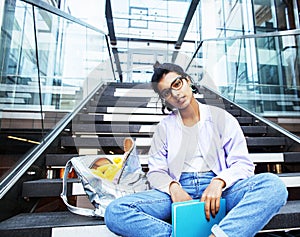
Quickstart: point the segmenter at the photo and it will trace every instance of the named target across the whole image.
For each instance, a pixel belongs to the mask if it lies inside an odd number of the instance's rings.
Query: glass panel
[[[218,92],[227,98],[252,111],[266,117],[279,116],[300,116],[300,104],[299,93],[300,89],[299,74],[299,54],[298,49],[299,39],[299,35],[286,35],[282,36],[255,37],[251,38],[224,40],[207,40],[203,44],[197,58],[190,67],[189,71],[195,74],[203,86],[204,85]]]
[[[144,82],[150,80],[153,70],[153,65],[157,59],[160,62],[170,62],[174,61],[185,67],[186,63],[187,57],[191,57],[195,49],[195,43],[199,38],[199,6],[195,12],[193,18],[187,31],[180,51],[180,55],[175,58],[173,52],[179,55],[179,51],[175,50],[174,45],[179,36],[189,8],[192,1],[168,1],[154,0],[140,1],[136,0],[126,1],[115,1],[111,0],[111,4],[113,19],[114,29],[117,39],[117,43],[114,54],[120,60],[120,67],[122,72],[123,82]],[[69,9],[72,15],[84,19],[89,15],[90,20],[96,19],[93,16],[95,12],[106,23],[105,14],[105,0],[88,0],[87,5],[91,4],[96,1],[98,6],[103,6],[99,8],[85,10],[81,8],[78,12],[78,1],[70,0],[66,0],[63,9]],[[99,24],[99,20],[93,24]]]
[[[114,18],[114,24],[116,28],[116,36],[125,37],[149,39],[172,40],[177,40],[180,31],[190,4],[190,1],[185,2],[177,1],[162,1],[158,0],[144,1],[133,0],[129,1],[117,1],[112,1],[113,16]]]
[[[16,5],[6,2],[4,6],[5,12],[3,16],[1,36],[1,84],[0,88],[1,130],[1,146],[0,150],[1,158],[0,160],[1,172],[0,176],[4,174],[16,161],[30,149],[35,146],[40,142],[42,135],[40,129],[27,133],[23,130],[32,129],[36,126],[41,126],[40,100],[38,94],[38,84],[36,79],[38,72],[35,54],[35,44],[33,18],[33,14],[32,7],[22,2],[16,2]]]
[[[293,10],[292,1],[270,0],[264,1],[254,1],[253,7],[255,23],[255,28],[257,33],[261,32],[262,33],[282,30],[293,29],[295,28],[294,19],[293,14],[294,16]]]
[[[240,35],[250,31],[248,17],[251,16],[251,7],[249,12],[249,7],[246,1],[230,1],[218,0],[214,1],[208,0],[200,1],[201,11],[200,18],[201,26],[201,39],[205,39],[223,37],[227,37],[235,35]]]
[[[0,56],[1,60],[0,113],[1,128],[0,169],[0,177],[34,147],[42,142],[45,135],[49,133],[65,115],[71,113],[78,104],[85,98],[102,82],[114,80],[105,36],[102,32],[93,30],[75,22],[25,3],[17,0],[16,5],[6,4],[1,34]]]

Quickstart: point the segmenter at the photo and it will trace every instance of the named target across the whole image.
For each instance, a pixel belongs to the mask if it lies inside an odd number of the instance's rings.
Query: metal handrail
[[[242,39],[263,38],[268,37],[272,37],[291,36],[300,35],[300,29],[296,29],[294,30],[289,30],[276,32],[272,32],[259,34],[253,34],[238,36],[227,37],[219,38],[215,38],[205,39],[201,41],[200,42],[189,63],[186,68],[186,72],[194,59],[198,53],[204,42],[213,41],[224,41]],[[246,108],[241,106],[233,101],[230,100],[231,103],[239,108],[241,108],[254,117],[275,129],[292,140],[298,143],[300,143],[300,138],[294,134],[283,128],[279,126],[275,123],[271,121],[260,116]],[[211,88],[207,88],[217,94],[223,98],[223,97],[219,92],[215,91]],[[228,100],[230,99],[226,98],[224,99]]]
[[[107,35],[105,32],[93,26],[70,15],[63,11],[48,4],[40,0],[20,0],[22,1],[37,7],[51,13],[64,18],[68,20],[81,25],[102,34]]]
[[[0,180],[0,200],[5,195],[26,171],[43,153],[72,120],[79,111],[83,108],[87,101],[89,101],[98,89],[99,90],[106,82],[102,82],[84,99],[80,103],[73,111],[65,116],[56,126],[49,134],[44,137],[42,142],[31,150],[11,171],[7,176]],[[98,29],[58,9],[39,0],[20,0],[32,5],[68,20],[81,25],[104,35],[107,42],[107,36],[104,31]],[[108,50],[110,53],[110,47],[107,43]]]
[[[72,120],[77,114],[94,95],[106,82],[102,82],[76,107],[73,111],[65,116],[47,136],[43,140],[43,142],[38,145],[20,162],[17,165],[0,183],[0,200],[9,190],[34,162],[43,154],[48,147],[57,137],[65,128]]]
[[[247,39],[257,38],[274,37],[287,36],[300,35],[300,29],[293,29],[295,30],[290,30],[274,32],[265,33],[257,34],[252,34],[237,36],[227,37],[213,38],[205,39],[201,40],[191,59],[186,68],[186,72],[188,70],[192,62],[195,58],[198,53],[204,42],[215,41],[226,41],[230,40]]]
[[[300,137],[299,137],[294,134],[283,128],[277,124],[253,112],[245,107],[240,106],[239,104],[223,96],[217,91],[212,89],[205,86],[202,86],[205,88],[209,90],[223,98],[229,101],[230,101],[231,104],[241,109],[255,118],[266,124],[271,127],[278,131],[280,133],[286,136],[292,140],[300,144]]]

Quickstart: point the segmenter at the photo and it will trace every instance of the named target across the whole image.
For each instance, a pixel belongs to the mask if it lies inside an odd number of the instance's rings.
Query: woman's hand
[[[182,188],[177,182],[172,182],[169,187],[170,194],[171,196],[172,202],[180,202],[185,201],[192,200],[192,199],[188,193],[183,189]]]
[[[226,184],[225,183],[222,179],[214,178],[208,186],[203,193],[200,201],[203,202],[205,202],[205,211],[206,219],[209,220],[210,218],[210,212],[214,218],[217,213],[218,213],[220,206],[220,201],[222,193],[222,189],[224,188]]]

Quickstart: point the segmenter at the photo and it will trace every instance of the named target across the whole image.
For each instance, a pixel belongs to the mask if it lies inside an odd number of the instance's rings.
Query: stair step
[[[113,96],[118,97],[144,97],[142,98],[149,97],[158,97],[158,94],[153,91],[155,90],[151,89],[146,89],[132,88],[128,89],[120,88],[116,88],[114,91]]]
[[[249,155],[252,161],[257,164],[260,163],[275,163],[279,164],[284,163],[299,163],[300,161],[300,152],[285,152],[281,153],[280,152],[276,153],[250,153]],[[72,158],[80,155],[76,154],[47,154],[46,157],[46,166],[51,167],[60,167],[60,168],[64,167],[67,161]],[[148,165],[148,155],[139,155],[140,161],[142,165]],[[101,155],[100,153],[99,156]]]
[[[4,221],[0,223],[0,236],[11,237],[59,237],[63,236],[82,237],[88,236],[91,237],[115,237],[116,235],[109,231],[105,225],[103,218],[95,218],[78,215],[72,213],[68,211],[63,212],[55,212],[33,213],[26,213],[20,214]]]
[[[267,134],[267,127],[265,126],[241,126],[242,130],[245,135],[256,134],[258,135]]]
[[[132,95],[127,97],[123,96],[101,96],[101,94],[98,96],[99,97],[92,100],[91,99],[91,104],[92,106],[97,105],[97,102],[105,101],[118,102],[118,101],[129,102],[133,101],[140,102],[148,102],[152,100],[153,101],[158,101],[159,99],[159,97],[158,96],[154,97],[149,97],[145,96],[143,97],[139,96],[135,96],[133,93]]]
[[[62,191],[62,179],[38,179],[40,180],[36,180],[23,182],[22,195],[22,197],[59,197]],[[67,195],[70,196],[70,195],[74,195],[74,185],[79,184],[81,182],[77,179],[68,179],[67,182]]]
[[[99,101],[93,101],[89,102],[91,103],[90,105],[95,107],[102,106],[117,106],[122,107],[120,106],[127,107],[148,107],[148,104],[151,103],[147,100],[140,101],[136,100],[129,101],[121,100],[108,100],[104,99]],[[152,107],[156,106],[155,105],[152,101],[152,104],[154,104]]]
[[[117,97],[111,96],[113,97],[104,97],[94,98],[91,102],[90,100],[89,106],[94,107],[110,107],[108,106],[115,107],[135,107],[133,108],[142,107],[152,107],[156,108],[156,107],[160,108],[161,106],[160,98],[156,97],[151,98],[147,97]],[[225,109],[225,105],[217,100],[211,100],[207,99],[207,100],[201,98],[197,98],[198,101],[202,103],[206,103],[212,105],[219,105],[219,107],[224,107]]]
[[[285,141],[286,141],[284,137],[246,137],[246,139],[248,147],[250,146],[254,147],[258,147],[275,146],[285,146]]]
[[[153,133],[154,128],[155,130],[155,125],[151,125],[133,124],[88,124],[84,123],[86,124],[73,124],[72,129],[73,132],[78,133],[107,133],[120,134],[118,133],[128,134],[137,133],[141,134],[146,133]]]
[[[284,155],[285,159],[284,157],[286,163],[300,163],[300,152],[285,152]]]
[[[156,114],[160,115],[162,114],[161,107],[144,108],[126,107],[119,107],[115,106],[117,107],[89,107],[87,110],[87,112],[92,113],[90,112],[97,113],[102,113],[121,114]]]
[[[299,229],[300,217],[300,200],[295,200],[297,201],[288,201],[286,205],[281,208],[278,214],[274,216],[271,220],[264,228],[264,230],[276,230],[291,229],[295,228]]]
[[[140,88],[149,89],[151,88],[151,84],[150,83],[146,83],[130,82],[109,82],[108,81],[106,89],[107,88],[115,88],[113,89],[120,88],[136,88],[134,87]]]
[[[114,114],[99,113],[95,114],[82,114],[78,115],[78,121],[87,122],[87,121],[94,122],[108,122],[112,121],[117,122],[123,122],[121,121],[128,122],[151,122],[156,123],[166,116],[167,115],[160,114],[156,114],[152,115],[148,114]],[[253,124],[253,118],[249,117],[237,117],[237,120],[242,124]]]
[[[125,98],[130,97],[140,97],[144,98],[148,97],[153,98],[157,98],[159,97],[158,94],[153,91],[153,89],[148,89],[130,88],[132,89],[125,88],[127,89],[121,88],[116,88],[113,92],[113,94],[111,90],[106,95],[108,96],[121,97]],[[216,100],[221,98],[215,94],[194,94],[194,97],[197,98],[213,99]]]
[[[49,237],[59,237],[64,236],[81,237],[85,236],[94,237],[98,236],[105,237],[115,237],[115,235],[109,231],[105,225],[104,220],[100,218],[96,218],[81,216],[67,211],[65,212],[25,213],[15,216],[0,223],[0,235],[7,237]],[[268,224],[264,227],[263,231],[298,228],[300,221],[300,201],[288,201],[286,205],[281,208],[278,214],[273,217]]]
[[[62,179],[41,179],[39,180],[29,181],[23,182],[22,197],[59,197],[62,190]],[[291,188],[300,188],[300,172],[296,173],[285,173],[277,174],[280,179],[285,183],[286,187]],[[81,183],[79,179],[68,179],[67,196],[78,195],[85,195],[85,193]]]
[[[240,125],[244,125],[248,124],[250,125],[254,124],[254,119],[251,117],[246,117],[240,116],[242,117],[236,117],[236,118],[238,121]]]
[[[254,163],[276,163],[295,162],[299,162],[300,152],[292,152],[292,154],[286,152],[284,153],[250,153],[249,155],[251,159]],[[60,167],[60,168],[64,167],[67,161],[72,158],[80,155],[76,154],[47,154],[46,157],[46,166],[51,167]],[[148,155],[139,155],[140,161],[142,165],[148,165]],[[290,158],[293,157],[297,157],[296,161]],[[106,155],[104,156],[108,156],[110,155]],[[101,155],[100,153],[99,156]]]
[[[78,120],[82,122],[127,122],[125,123],[132,122],[137,122],[142,123],[140,122],[147,123],[157,123],[166,116],[162,114],[160,115],[155,115],[129,114],[94,114],[96,115],[88,114],[81,114],[78,116]]]
[[[96,124],[94,123],[88,124],[84,123],[86,124],[73,124],[72,127],[72,131],[76,133],[89,134],[94,133],[92,134],[99,133],[110,133],[117,134],[119,133],[126,134],[130,135],[135,133],[144,134],[144,133],[151,134],[153,133],[155,129],[155,125],[147,125],[125,124]],[[241,126],[242,130],[243,130],[244,134],[266,134],[267,132],[267,127],[265,126]]]
[[[135,107],[142,107],[146,105],[151,104],[155,105],[157,107],[161,107],[161,102],[159,98],[157,97],[124,97],[108,96],[110,97],[102,96],[104,97],[99,96],[101,97],[96,97],[92,100],[90,101],[89,106],[93,107],[118,106],[126,106],[126,103],[128,103],[127,107],[128,106]],[[218,106],[219,107],[226,108],[230,109],[230,107],[225,105],[223,101],[219,99],[202,98],[201,96],[196,96],[196,99],[201,103]],[[238,110],[240,109],[236,109],[234,110]]]
[[[46,155],[45,164],[46,166],[51,167],[55,166],[58,167],[64,167],[66,165],[67,161],[74,157],[76,157],[79,155],[77,154],[48,154]]]
[[[98,138],[90,137],[70,137],[64,136],[66,137],[61,137],[61,145],[64,147],[68,147],[73,146],[85,148],[99,148],[99,146],[104,147],[115,147],[121,145],[125,137],[116,137],[118,136],[110,137],[96,137]],[[268,147],[279,146],[285,146],[285,137],[246,137],[248,147],[263,147],[270,146]],[[151,141],[151,137],[147,138],[143,137],[144,138],[136,137],[135,142],[137,147],[150,147]]]

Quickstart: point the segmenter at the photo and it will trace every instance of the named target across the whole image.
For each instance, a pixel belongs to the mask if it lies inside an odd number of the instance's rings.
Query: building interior
[[[122,140],[129,136],[135,140],[144,172],[147,172],[147,155],[155,126],[165,115],[161,111],[160,98],[152,91],[150,83],[155,62],[168,62],[180,65],[191,77],[201,93],[196,97],[200,102],[224,108],[237,117],[247,140],[249,152],[256,166],[256,173],[273,172],[283,179],[289,191],[288,207],[270,222],[258,236],[300,236],[300,230],[300,23],[299,16],[300,0],[124,0],[0,0],[0,23],[1,27],[0,44],[0,200],[0,236],[54,236],[54,229],[61,227],[99,227],[103,237],[116,236],[105,229],[104,220],[92,220],[74,216],[74,223],[61,224],[71,215],[60,196],[65,165],[70,158],[83,155],[123,155]],[[81,189],[76,195],[76,188],[80,182],[75,173],[70,173],[69,202],[76,206],[92,207]],[[37,228],[38,220],[50,222]]]

